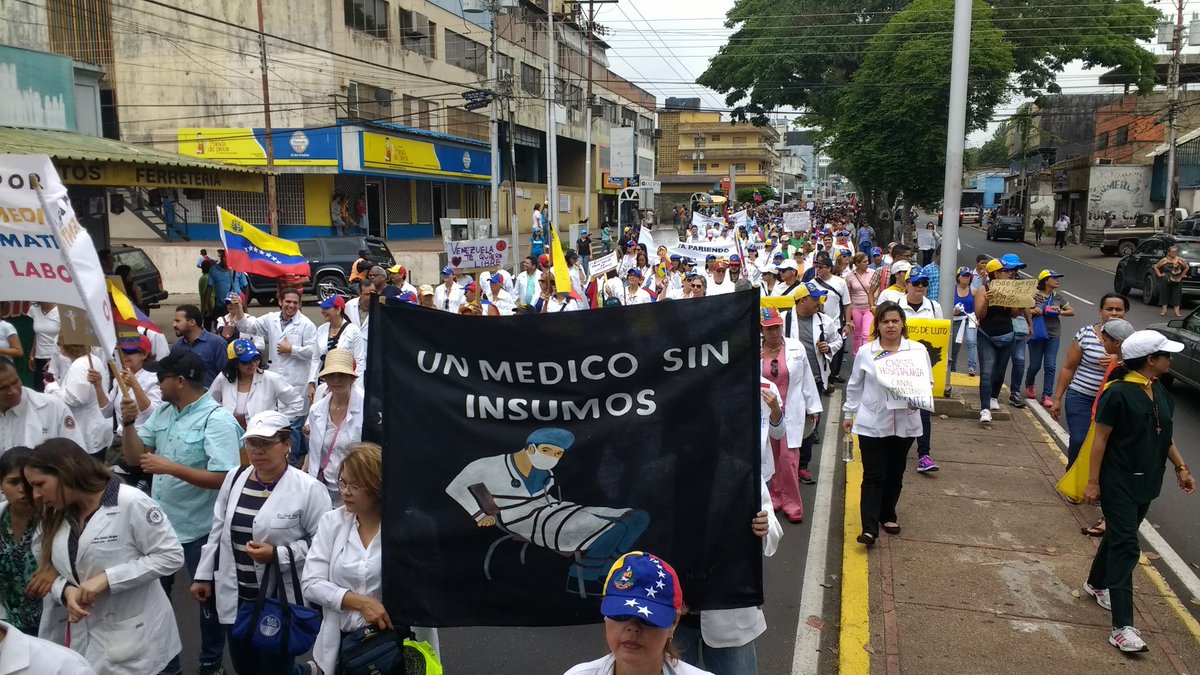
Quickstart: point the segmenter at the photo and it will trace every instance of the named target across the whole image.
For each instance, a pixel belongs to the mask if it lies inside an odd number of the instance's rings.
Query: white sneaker
[[[980,424],[991,424],[992,420],[991,410],[984,409],[986,410],[981,410],[979,420]]]
[[[1108,642],[1123,652],[1149,652],[1148,647],[1140,636],[1140,631],[1131,626],[1126,626],[1121,628],[1114,628],[1111,632]]]
[[[993,398],[990,400],[989,409],[994,411],[996,410],[1000,410],[1000,405],[997,399]]]
[[[1094,598],[1099,606],[1106,610],[1111,611],[1110,595],[1108,589],[1098,589],[1085,582],[1084,587],[1085,592],[1090,596]]]

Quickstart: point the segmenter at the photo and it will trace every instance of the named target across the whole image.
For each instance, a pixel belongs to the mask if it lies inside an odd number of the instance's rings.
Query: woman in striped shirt
[[[1088,433],[1095,401],[1108,366],[1113,356],[1107,353],[1099,336],[1102,324],[1111,319],[1124,319],[1129,309],[1129,299],[1121,294],[1109,293],[1101,297],[1098,323],[1080,328],[1069,347],[1066,360],[1059,374],[1050,411],[1052,416],[1057,420],[1064,411],[1069,434],[1068,455],[1068,469],[1075,460]]]

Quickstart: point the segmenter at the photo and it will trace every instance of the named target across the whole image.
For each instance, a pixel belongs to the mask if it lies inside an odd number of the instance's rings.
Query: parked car
[[[361,236],[327,237],[296,240],[301,252],[308,260],[311,272],[310,279],[303,292],[316,296],[319,284],[331,282],[340,286],[347,286],[353,263],[357,260],[361,249],[368,249],[370,260],[386,268],[395,264],[395,260],[385,241],[377,237]],[[251,274],[250,279],[251,297],[261,305],[268,305],[275,302],[278,286],[276,279]]]
[[[960,224],[979,224],[981,221],[981,209],[977,207],[965,207],[960,210]]]
[[[1116,269],[1114,279],[1114,288],[1118,293],[1126,294],[1135,289],[1141,291],[1143,300],[1149,306],[1159,305],[1159,281],[1152,269],[1155,264],[1165,256],[1167,249],[1171,246],[1179,246],[1179,256],[1189,262],[1190,269],[1183,283],[1183,294],[1200,293],[1200,237],[1185,237],[1158,233],[1143,240],[1132,253],[1121,260]]]
[[[989,225],[986,231],[986,236],[988,240],[997,240],[1004,238],[1023,243],[1025,240],[1025,229],[1023,219],[1018,216],[997,216]]]
[[[1148,328],[1159,332],[1171,339],[1182,343],[1185,349],[1173,357],[1169,374],[1161,378],[1164,385],[1171,386],[1172,381],[1177,379],[1193,387],[1200,388],[1200,308],[1192,311],[1183,318],[1171,320],[1165,323],[1152,324]]]
[[[113,271],[124,264],[130,267],[134,283],[141,291],[143,312],[149,308],[158,306],[168,298],[168,293],[164,288],[161,275],[157,267],[147,254],[141,248],[125,245],[116,245],[109,249],[113,260]]]

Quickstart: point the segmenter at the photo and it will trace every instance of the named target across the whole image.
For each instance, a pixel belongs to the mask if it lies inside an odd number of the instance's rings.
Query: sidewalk
[[[1200,627],[1144,556],[1135,577],[1136,622],[1151,651],[1128,657],[1107,643],[1110,615],[1081,590],[1098,543],[1080,534],[1079,527],[1091,524],[1098,509],[1065,503],[1053,489],[1064,468],[1058,447],[1029,410],[1014,410],[1011,421],[996,421],[989,432],[970,419],[933,419],[933,449],[942,471],[924,475],[916,474],[914,448],[898,511],[904,531],[898,536],[884,535],[870,552],[853,540],[861,530],[858,509],[862,468],[857,453],[847,468],[840,672],[888,675],[938,673],[1184,673],[1200,671]]]

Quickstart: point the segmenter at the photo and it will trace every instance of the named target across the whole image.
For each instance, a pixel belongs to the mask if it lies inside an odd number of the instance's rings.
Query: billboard
[[[76,131],[75,115],[74,76],[72,60],[62,56],[0,45],[0,126],[6,126],[71,131]]]
[[[246,166],[263,166],[267,165],[266,146],[268,139],[264,128],[179,128],[177,136],[178,152],[187,156],[230,164]],[[336,128],[319,128],[311,129],[279,128],[273,129],[270,138],[274,155],[274,163],[278,166],[338,166],[338,133]]]

